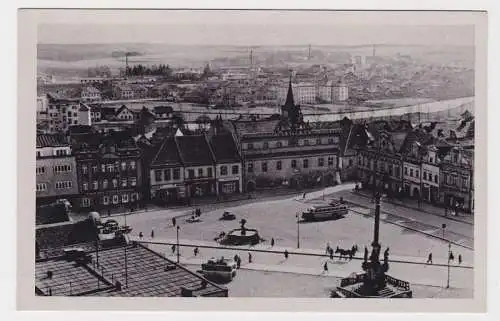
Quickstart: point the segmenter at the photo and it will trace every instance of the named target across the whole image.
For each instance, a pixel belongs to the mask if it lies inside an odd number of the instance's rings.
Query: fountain
[[[260,243],[261,239],[256,229],[250,229],[245,227],[246,223],[247,223],[246,219],[240,219],[240,228],[231,230],[227,234],[223,233],[223,237],[221,237],[220,244],[227,245],[254,245]]]

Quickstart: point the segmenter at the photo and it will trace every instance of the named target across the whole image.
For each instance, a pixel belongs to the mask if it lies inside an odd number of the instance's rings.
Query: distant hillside
[[[138,56],[142,54],[140,48],[131,48],[120,45],[94,44],[91,45],[87,44],[78,45],[68,44],[63,45],[53,44],[37,44],[37,59],[53,61],[59,61],[68,62],[86,60],[100,59],[112,57],[123,57],[126,52],[132,52],[132,56]]]

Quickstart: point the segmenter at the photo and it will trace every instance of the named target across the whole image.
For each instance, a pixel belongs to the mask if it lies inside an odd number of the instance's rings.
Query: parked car
[[[70,210],[72,207],[71,203],[66,199],[57,199],[55,203],[57,204],[61,204],[65,205],[68,210]]]
[[[186,220],[187,223],[194,223],[201,222],[201,219],[199,217],[193,216],[187,219]]]
[[[235,214],[232,214],[234,213],[228,211],[224,211],[221,218],[219,219],[222,220],[235,220],[236,218]]]

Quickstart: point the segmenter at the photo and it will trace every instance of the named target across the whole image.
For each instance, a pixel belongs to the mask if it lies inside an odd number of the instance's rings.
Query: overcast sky
[[[78,44],[99,43],[125,43],[150,42],[189,45],[301,45],[305,44],[326,45],[349,45],[378,43],[395,44],[452,45],[474,45],[474,27],[470,24],[458,24],[463,20],[443,19],[425,20],[403,13],[391,13],[383,17],[374,15],[364,16],[358,13],[324,12],[288,12],[218,11],[206,12],[172,11],[142,12],[133,11],[95,12],[88,12],[75,15],[67,13],[54,16],[44,16],[39,20],[38,43]],[[438,25],[444,21],[447,25]]]

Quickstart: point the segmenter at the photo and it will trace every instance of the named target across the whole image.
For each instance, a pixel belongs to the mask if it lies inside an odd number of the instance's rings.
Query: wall
[[[74,195],[78,194],[78,183],[77,179],[75,158],[71,156],[66,157],[53,157],[41,158],[36,160],[36,167],[39,168],[43,167],[45,172],[36,174],[36,184],[45,183],[48,188],[44,191],[36,191],[36,197],[38,198],[60,196]],[[69,166],[69,171],[54,173],[54,166],[63,166],[64,165]],[[56,182],[71,182],[71,187],[65,188],[56,188]]]

